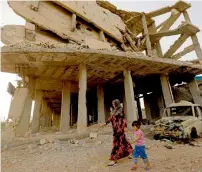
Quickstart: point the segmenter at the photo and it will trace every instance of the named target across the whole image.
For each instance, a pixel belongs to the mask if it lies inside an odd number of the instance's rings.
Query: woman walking
[[[127,128],[127,124],[126,119],[124,119],[123,109],[122,108],[119,100],[117,99],[112,102],[113,108],[114,106],[114,111],[112,112],[112,116],[109,118],[104,126],[111,122],[113,129],[113,146],[110,159],[112,161],[107,165],[112,166],[117,163],[117,160],[128,156],[132,153],[133,149],[130,143],[127,141],[125,133]]]

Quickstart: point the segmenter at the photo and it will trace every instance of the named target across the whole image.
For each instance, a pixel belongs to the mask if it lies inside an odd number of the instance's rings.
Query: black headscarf
[[[123,110],[121,106],[121,104],[119,100],[117,99],[115,99],[115,101],[114,99],[112,103],[116,106],[115,107],[113,114],[117,116],[117,115],[121,115],[119,116],[124,117]]]

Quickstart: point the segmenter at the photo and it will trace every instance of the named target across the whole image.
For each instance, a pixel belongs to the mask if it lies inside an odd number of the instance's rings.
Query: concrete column
[[[202,98],[200,94],[200,91],[198,87],[197,81],[193,78],[188,84],[189,88],[190,91],[193,98],[195,104],[199,104],[202,105]]]
[[[150,105],[148,101],[146,96],[144,96],[144,105],[145,109],[146,119],[151,122],[152,120],[151,114]]]
[[[142,120],[143,119],[142,114],[141,106],[140,101],[140,99],[139,98],[136,99],[137,111],[138,115],[138,119]]]
[[[42,128],[46,127],[46,104],[45,100],[42,100],[42,104],[40,118],[40,124]]]
[[[151,44],[148,31],[146,18],[145,14],[142,14],[142,23],[144,31],[144,34],[146,38],[146,43],[147,51],[146,51],[148,56],[151,56],[152,55],[152,51]]]
[[[200,46],[200,44],[196,35],[197,34],[195,34],[191,36],[192,42],[194,46],[195,52],[200,62],[201,64],[202,62],[202,50]],[[184,17],[187,22],[191,23],[191,21],[189,15],[187,11],[184,11],[183,13]]]
[[[86,99],[87,82],[87,70],[85,65],[80,65],[79,68],[79,87],[78,104],[78,111],[77,128],[78,132],[81,132],[86,130],[87,126],[87,116]]]
[[[44,101],[44,109],[45,123],[45,127],[50,127],[51,125],[51,119],[52,113],[51,109],[48,105],[46,101]]]
[[[31,132],[33,133],[37,133],[39,130],[39,125],[41,110],[42,103],[43,93],[41,90],[36,90],[35,93],[35,104],[34,109],[32,122],[31,127]]]
[[[98,85],[97,88],[97,93],[98,107],[98,122],[104,123],[105,121],[105,113],[104,98],[104,90],[102,85]]]
[[[128,124],[128,127],[131,128],[131,125],[133,121],[138,119],[137,116],[135,102],[134,96],[133,83],[131,75],[131,71],[127,70],[124,70],[123,75],[124,73],[124,86],[125,94],[126,104],[127,110],[126,110],[127,112],[126,116]]]
[[[61,114],[60,127],[60,131],[63,133],[67,133],[70,127],[70,107],[71,91],[70,93],[71,87],[71,83],[69,82],[64,82],[63,84],[62,97]]]
[[[26,132],[30,131],[29,130],[30,120],[31,113],[32,101],[35,87],[36,79],[37,78],[33,78],[31,77],[30,76],[28,85],[28,89],[27,92],[28,90],[26,101],[24,105],[23,112],[21,116],[21,121],[20,119],[19,124],[17,128],[16,129],[16,135],[19,136],[24,136]],[[17,105],[21,106],[20,104]]]
[[[157,101],[159,109],[159,114],[161,118],[164,112],[164,108],[165,109],[164,103],[162,95],[159,95],[157,99]]]
[[[124,108],[123,106],[124,110],[124,114],[127,115],[127,107],[126,100],[125,93],[124,91],[123,98],[123,104]]]
[[[53,112],[53,126],[57,127],[57,129],[60,125],[60,116],[57,114]]]
[[[56,124],[59,129],[60,126],[60,121],[61,117],[58,113],[56,116]]]
[[[28,95],[28,88],[16,88],[13,98],[12,102],[11,103],[9,112],[8,116],[8,120],[11,121],[11,122],[7,124],[5,130],[2,134],[2,140],[4,140],[9,141],[14,139],[17,134],[16,131],[17,129],[19,132],[19,128],[22,127],[19,125],[22,118],[22,114],[24,113],[24,107],[25,107]]]
[[[48,106],[48,103],[47,106],[47,127],[51,127],[51,124],[52,112],[51,108]]]
[[[162,89],[164,99],[166,107],[167,107],[174,102],[174,100],[171,87],[169,81],[168,76],[166,75],[161,75],[160,78]]]
[[[154,46],[155,49],[159,58],[160,56],[162,59],[163,55],[163,54],[160,42],[161,41],[157,41],[155,45]],[[155,21],[154,21],[151,26],[151,32],[153,33],[157,33],[157,31]]]

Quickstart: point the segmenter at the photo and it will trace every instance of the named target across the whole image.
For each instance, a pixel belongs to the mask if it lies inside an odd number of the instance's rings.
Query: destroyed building
[[[5,45],[1,50],[1,71],[16,74],[20,77],[17,88],[9,87],[9,92],[13,95],[8,116],[7,132],[14,136],[24,136],[30,127],[32,133],[37,133],[41,127],[58,126],[62,133],[67,133],[70,127],[76,124],[78,132],[85,131],[90,122],[104,122],[109,117],[112,99],[118,98],[123,103],[128,125],[141,116],[140,97],[144,98],[145,111],[147,120],[157,119],[162,115],[164,108],[175,102],[175,92],[171,89],[175,84],[185,82],[187,83],[194,103],[202,105],[202,100],[195,76],[202,73],[202,65],[194,63],[179,61],[182,56],[190,52],[195,51],[199,61],[202,61],[202,52],[196,34],[200,29],[192,24],[187,10],[192,6],[188,2],[179,1],[172,5],[148,13],[130,12],[118,9],[113,5],[106,1],[7,1],[15,13],[26,20],[25,26],[15,25],[6,25],[1,29],[2,41]],[[167,52],[163,53],[161,47],[160,40],[164,37],[178,35],[179,37],[170,47]],[[170,12],[170,17],[157,26],[154,17]],[[179,53],[175,53],[190,36],[193,43]],[[176,21],[183,14],[184,20],[180,26],[175,29],[170,29]],[[33,117],[30,125],[31,108],[33,99],[35,101]]]

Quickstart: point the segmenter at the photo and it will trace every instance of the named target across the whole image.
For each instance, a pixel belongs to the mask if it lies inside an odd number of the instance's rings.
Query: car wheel
[[[190,135],[192,139],[198,138],[197,129],[194,127],[192,127]]]
[[[155,134],[153,138],[156,140],[160,140],[161,138],[160,134]]]

